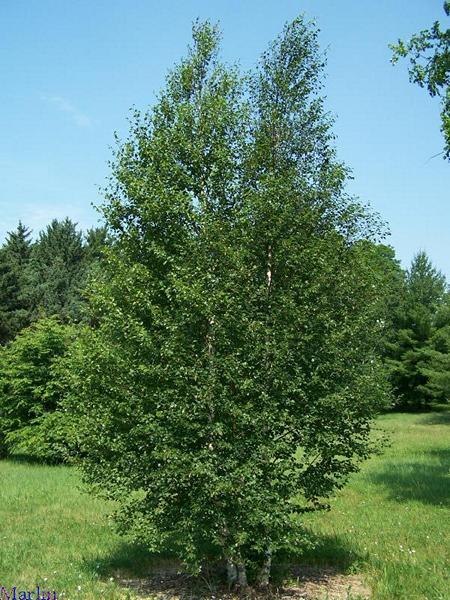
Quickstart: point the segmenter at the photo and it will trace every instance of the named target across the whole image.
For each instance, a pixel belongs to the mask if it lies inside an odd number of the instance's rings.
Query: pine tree
[[[27,269],[31,251],[30,231],[20,222],[16,230],[7,234],[7,238],[0,251],[0,344],[4,344],[13,339],[18,332],[30,322],[29,306],[25,296],[25,273]]]
[[[81,319],[82,306],[81,291],[85,268],[83,240],[82,234],[71,220],[67,218],[63,221],[53,220],[40,235],[32,250],[28,271],[28,284],[27,293],[32,309],[34,319],[43,316],[58,316],[64,321]]]
[[[446,285],[445,277],[434,267],[425,252],[421,251],[414,258],[406,277],[406,292],[402,309],[398,315],[395,333],[388,345],[388,363],[390,374],[396,397],[396,406],[401,407],[419,408],[434,398],[429,387],[430,349],[430,343],[434,333],[436,314],[445,301]]]
[[[108,244],[107,233],[106,227],[100,227],[88,229],[85,235],[85,259],[87,263],[98,261],[102,258],[104,251]]]
[[[450,398],[450,295],[446,294],[445,299],[435,315],[432,331],[427,344],[422,351],[422,371],[427,380],[423,388],[426,397],[438,402],[448,402]]]

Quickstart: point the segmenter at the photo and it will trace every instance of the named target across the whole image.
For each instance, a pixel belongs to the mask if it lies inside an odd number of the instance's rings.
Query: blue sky
[[[328,106],[336,116],[337,145],[340,157],[352,168],[354,177],[348,189],[372,205],[389,224],[392,235],[389,240],[406,266],[418,249],[425,249],[439,268],[450,278],[449,225],[450,164],[435,156],[444,146],[439,129],[439,102],[409,83],[405,63],[392,68],[388,44],[445,18],[441,0],[254,0],[5,0],[0,0],[0,239],[21,220],[37,233],[53,218],[72,217],[83,229],[96,223],[99,217],[91,205],[100,202],[99,188],[105,184],[114,132],[127,133],[127,112],[132,105],[142,108],[152,103],[168,69],[182,56],[190,37],[191,23],[197,17],[220,21],[224,33],[223,54],[226,60],[239,60],[243,68],[250,68],[286,22],[301,12],[316,20],[321,30],[321,43],[328,51],[326,91]]]

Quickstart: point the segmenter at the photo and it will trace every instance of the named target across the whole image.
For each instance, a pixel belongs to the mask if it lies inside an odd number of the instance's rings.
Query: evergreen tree
[[[431,399],[440,402],[447,402],[450,398],[450,296],[447,294],[444,302],[437,312],[434,322],[432,333],[427,345],[423,351],[423,365],[422,370],[427,379],[424,389],[426,396]]]
[[[82,306],[81,291],[85,268],[83,240],[82,234],[71,220],[67,218],[63,221],[53,220],[40,235],[32,250],[28,272],[28,296],[33,312],[34,319],[44,315],[49,316],[57,315],[64,321],[80,319]]]
[[[88,264],[93,262],[98,261],[102,258],[104,251],[108,244],[107,233],[106,227],[100,227],[88,229],[85,235],[85,259]]]
[[[362,258],[359,243],[380,231],[378,225],[344,191],[347,172],[333,152],[331,125],[319,96],[323,60],[318,50],[317,31],[298,19],[288,26],[263,57],[256,73],[245,84],[235,69],[223,66],[218,59],[219,32],[208,24],[194,26],[194,44],[187,57],[170,75],[156,107],[146,115],[135,114],[129,139],[118,148],[112,185],[103,210],[114,242],[90,294],[96,325],[72,351],[73,380],[66,403],[79,422],[77,443],[85,476],[103,494],[118,501],[121,528],[156,551],[170,547],[193,568],[213,556],[227,561],[229,581],[246,587],[248,566],[258,567],[258,583],[267,586],[272,553],[299,538],[294,515],[324,507],[326,499],[370,452],[369,423],[382,393],[375,354],[381,329],[377,321],[380,290],[368,261]]]
[[[395,255],[394,249],[387,245],[364,240],[359,246],[361,254],[361,258],[367,261],[368,266],[372,271],[376,286],[383,292],[379,294],[380,305],[378,309],[380,321],[384,334],[380,340],[381,344],[379,351],[381,356],[385,357],[387,352],[386,345],[394,340],[399,322],[402,318],[404,310],[406,293],[406,274]]]
[[[446,287],[445,277],[437,270],[433,266],[426,253],[422,251],[416,255],[406,276],[406,292],[402,309],[398,314],[395,333],[388,345],[388,363],[396,397],[396,406],[417,408],[432,400],[433,396],[428,385],[429,381],[430,341],[434,333],[436,316],[445,299]]]
[[[7,238],[0,251],[0,344],[4,344],[13,339],[18,332],[30,322],[29,305],[25,296],[25,273],[27,269],[31,251],[30,231],[20,222],[16,230],[7,234]]]
[[[419,251],[413,259],[410,270],[407,273],[407,287],[408,291],[407,298],[407,308],[413,311],[419,306],[424,308],[432,316],[440,305],[441,306],[445,297],[446,287],[446,280],[444,275],[433,266],[425,251]]]

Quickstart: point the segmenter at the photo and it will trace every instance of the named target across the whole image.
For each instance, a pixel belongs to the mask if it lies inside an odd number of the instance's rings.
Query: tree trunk
[[[215,339],[214,332],[214,317],[210,317],[208,320],[208,331],[206,337],[207,351],[209,366],[208,365],[209,373],[209,379],[208,399],[209,409],[208,420],[209,424],[212,424],[214,420],[214,413],[213,396],[211,386],[213,385],[214,375],[214,343]],[[208,448],[211,451],[215,450],[212,438],[209,439]]]
[[[271,292],[273,274],[272,267],[272,246],[270,245],[268,246],[267,255],[267,272],[266,272],[268,295],[270,295],[270,290]]]
[[[258,575],[257,580],[257,585],[260,587],[267,588],[269,584],[270,575],[272,559],[272,554],[270,550],[265,553],[265,557]]]
[[[235,584],[237,580],[238,576],[238,574],[237,569],[235,564],[231,559],[227,559],[227,581],[229,589],[231,589]]]
[[[247,589],[248,585],[246,569],[246,567],[244,563],[238,563],[237,566],[237,575],[238,573],[237,583],[240,589],[243,590]]]

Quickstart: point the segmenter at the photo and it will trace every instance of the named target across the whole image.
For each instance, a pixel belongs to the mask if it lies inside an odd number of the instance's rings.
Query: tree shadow
[[[426,414],[418,423],[422,425],[450,425],[450,411],[446,411],[442,411],[436,412]]]
[[[442,402],[429,402],[425,403],[418,404],[414,403],[407,403],[404,405],[397,406],[387,409],[383,414],[421,414],[428,415],[442,412],[450,414],[450,404]]]
[[[53,466],[58,463],[47,462],[41,458],[36,457],[31,455],[23,454],[11,454],[4,458],[12,463],[21,464],[37,465],[48,466]]]
[[[121,542],[114,551],[108,556],[100,559],[94,558],[86,562],[87,569],[95,570],[101,578],[117,575],[140,577],[148,576],[152,571],[156,571],[160,568],[163,569],[171,563],[173,567],[176,560],[170,553],[164,554],[158,554],[150,552],[144,545]]]
[[[432,450],[426,453],[423,462],[415,461],[398,462],[390,461],[383,465],[383,469],[367,476],[372,481],[385,487],[389,493],[389,499],[404,502],[414,500],[429,505],[441,506],[449,505],[450,489],[449,467],[450,463],[450,449]]]
[[[100,578],[106,580],[113,576],[117,584],[142,597],[162,597],[168,600],[210,600],[213,596],[224,600],[236,597],[236,593],[231,593],[226,584],[226,572],[224,564],[216,561],[204,566],[200,575],[193,575],[187,572],[182,563],[169,553],[163,554],[150,553],[144,546],[123,543],[106,559],[90,561],[84,565],[90,570],[96,570]],[[305,550],[300,552],[279,552],[273,559],[270,594],[263,594],[253,591],[252,596],[256,598],[269,596],[273,598],[292,596],[299,585],[322,586],[334,585],[337,580],[345,580],[350,568],[362,562],[363,558],[336,536],[318,536],[306,531],[305,536]],[[297,586],[293,585],[294,580]]]

